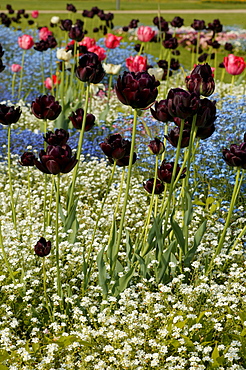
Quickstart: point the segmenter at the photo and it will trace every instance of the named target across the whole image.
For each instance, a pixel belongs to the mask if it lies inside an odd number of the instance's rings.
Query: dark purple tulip
[[[161,15],[160,17],[156,16],[153,18],[153,24],[157,26],[157,28],[160,23],[165,21],[163,17]]]
[[[18,14],[20,15],[24,15],[25,14],[25,10],[24,9],[20,9],[19,11],[18,9]]]
[[[12,5],[8,4],[6,4],[6,8],[7,10],[11,10],[12,9]]]
[[[76,7],[72,4],[67,4],[66,10],[69,11],[76,13],[77,11]]]
[[[198,127],[197,134],[196,132],[196,137],[202,139],[200,140],[204,140],[208,138],[214,133],[215,129],[215,125],[213,124],[207,127],[206,126],[202,127]]]
[[[244,169],[246,169],[246,141],[244,141],[244,142],[238,145],[236,144],[232,144],[230,147],[230,149],[224,149],[222,153],[223,153],[223,158],[228,165],[235,167],[240,167]],[[246,132],[244,135],[244,140],[246,140]]]
[[[69,134],[66,130],[62,129],[56,129],[54,133],[51,131],[49,131],[43,136],[45,141],[46,142],[50,145],[57,146],[57,145],[62,146],[66,145],[67,142],[69,138]]]
[[[233,49],[233,45],[230,43],[225,43],[224,48],[226,51],[230,51],[230,53]]]
[[[155,109],[151,108],[150,108],[152,116],[156,119],[163,122],[173,121],[173,117],[169,114],[167,101],[166,99],[155,103]]]
[[[207,29],[210,30],[212,30],[214,34],[217,33],[222,32],[223,26],[220,22],[220,20],[219,19],[215,19],[212,23],[208,23]]]
[[[93,28],[93,33],[98,33],[99,32],[99,28],[98,27],[94,27],[96,28]]]
[[[51,250],[51,242],[46,240],[44,237],[41,237],[40,239],[34,247],[34,250],[37,256],[38,255],[39,257],[43,257],[48,256]]]
[[[178,42],[176,37],[170,37],[172,38],[168,38],[168,39],[163,41],[163,46],[168,49],[176,49],[178,46]]]
[[[225,68],[225,66],[223,62],[221,62],[218,67],[221,68]]]
[[[129,28],[137,28],[138,26],[138,24],[139,20],[137,19],[132,19],[129,24]]]
[[[49,35],[47,38],[46,42],[47,42],[49,48],[52,49],[56,47],[57,46],[57,42],[54,36]]]
[[[40,41],[35,43],[33,48],[37,51],[41,52],[45,51],[49,49],[49,45],[46,40],[40,40]]]
[[[208,127],[215,123],[216,117],[216,102],[214,101],[210,101],[210,100],[206,98],[200,100],[200,105],[197,112],[196,126],[199,127]]]
[[[74,168],[78,161],[76,158],[76,154],[72,157],[72,151],[69,145],[58,146],[48,145],[46,152],[43,149],[39,154],[40,161],[36,160],[34,162],[35,166],[44,173],[51,174],[55,175],[61,173],[68,173]]]
[[[129,28],[128,26],[125,26],[121,29],[125,32],[128,32]],[[136,49],[135,48],[135,50],[136,50]]]
[[[168,32],[169,28],[169,25],[167,21],[163,21],[161,22],[157,25],[158,29],[162,32]]]
[[[89,52],[85,54],[79,59],[79,64],[76,68],[76,77],[80,80],[84,82],[89,82],[95,84],[99,83],[103,78],[105,74],[104,70],[100,61],[99,60],[98,56],[94,53]]]
[[[20,162],[19,163],[23,166],[34,166],[34,163],[35,157],[34,153],[30,152],[24,152],[20,159]]]
[[[205,62],[207,59],[209,55],[208,53],[204,53],[198,57],[198,62],[201,63]]]
[[[192,71],[190,76],[187,76],[185,80],[187,88],[191,93],[194,92],[197,94],[200,94],[204,96],[209,96],[214,92],[215,86],[215,82],[214,82],[212,70],[209,64],[208,65],[207,63],[202,65],[198,64]]]
[[[175,71],[179,69],[180,68],[180,64],[178,60],[173,58],[171,58],[170,65],[170,69],[175,70]]]
[[[97,15],[100,19],[100,20],[104,21],[105,19],[105,14],[103,10],[100,10]],[[90,13],[91,12],[87,11],[87,17],[90,17]]]
[[[58,101],[55,101],[55,97],[51,95],[41,95],[32,102],[31,106],[31,110],[34,115],[39,119],[55,120],[59,115],[60,114],[62,109]]]
[[[12,9],[11,9],[7,12],[10,14],[14,14],[14,10]]]
[[[21,113],[20,107],[15,108],[14,106],[9,107],[4,104],[0,104],[0,123],[2,123],[4,125],[9,125],[13,123],[15,123],[19,120]]]
[[[34,21],[32,20],[28,20],[28,25],[33,25],[34,23]]]
[[[166,164],[165,159],[158,170],[158,178],[162,181],[166,183],[171,183],[172,175],[174,166],[174,162],[167,163]],[[182,172],[180,178],[181,179],[185,177],[186,167]],[[176,178],[180,170],[180,166],[178,164],[176,171],[176,173],[175,178]]]
[[[178,28],[182,27],[184,23],[184,19],[178,16],[176,16],[171,22],[172,27]]]
[[[114,14],[110,12],[106,14],[105,15],[105,20],[108,21],[112,21],[114,18]]]
[[[158,66],[164,70],[166,70],[168,67],[168,62],[165,60],[159,60],[157,63]]]
[[[110,163],[114,163],[115,160],[118,166],[128,166],[129,164],[131,146],[131,142],[129,140],[123,139],[121,135],[119,134],[113,134],[106,138],[104,142],[100,144],[100,146],[104,153],[108,158],[110,162]],[[135,163],[136,159],[136,153],[134,153],[133,160],[133,164]]]
[[[154,155],[159,155],[163,153],[165,149],[164,143],[157,138],[153,139],[155,140],[150,141],[149,145],[148,146],[149,152]]]
[[[5,69],[5,65],[3,65],[2,60],[1,58],[0,61],[0,73]]]
[[[197,94],[195,93],[190,93],[180,88],[170,89],[167,98],[167,102],[168,110],[169,114],[173,117],[178,117],[182,119],[185,119],[196,114],[199,107],[199,104],[200,100]]]
[[[178,127],[176,127],[170,131],[168,135],[165,135],[165,137],[173,147],[177,147],[180,134],[180,128]],[[190,138],[190,133],[192,132],[188,129],[184,129],[183,131],[181,143],[181,148],[188,147]]]
[[[84,22],[82,20],[78,19],[77,19],[75,23],[75,25],[80,26],[78,27],[83,28],[84,24]]]
[[[69,119],[72,123],[74,127],[75,128],[79,130],[82,128],[83,117],[84,115],[84,111],[81,107],[74,112],[73,111],[69,117]],[[87,114],[86,117],[85,128],[85,132],[90,131],[95,124],[95,116],[92,114]]]
[[[72,25],[72,21],[69,19],[64,19],[66,20],[61,20],[60,28],[65,31],[69,31],[71,29]]]
[[[180,54],[180,51],[178,50],[172,50],[171,54],[172,52],[172,55],[177,56],[181,55]]]
[[[193,24],[192,22],[191,27],[195,29],[196,31],[200,31],[206,28],[205,23],[205,21],[204,20],[200,20],[194,19]]]
[[[0,58],[2,58],[4,54],[4,51],[0,42]]]
[[[22,16],[26,19],[30,18],[29,17],[29,14],[25,14]]]
[[[96,6],[94,7],[92,7],[91,10],[96,16],[99,12],[101,10]]]
[[[212,39],[205,41],[208,43],[206,44],[213,47],[211,48],[218,49],[219,49],[220,45],[218,41]]]
[[[144,188],[148,193],[152,194],[154,183],[154,178],[152,178],[148,180],[147,179],[146,183],[143,183]],[[155,190],[154,189],[154,194],[158,195],[162,193],[164,190],[164,186],[162,182],[158,179],[156,179]]]
[[[79,26],[75,25],[74,27],[73,25],[69,31],[69,38],[70,38],[79,42],[84,38],[84,34],[82,28]]]
[[[119,76],[117,82],[115,86],[116,93],[118,98],[123,104],[128,105],[135,109],[144,109],[149,107],[155,100],[158,94],[157,86],[159,86],[160,82],[155,80],[155,76],[150,76],[148,72],[136,72],[138,73],[130,72],[124,72],[123,76]]]
[[[139,52],[141,48],[141,44],[137,44],[134,46],[134,50],[137,52]],[[144,46],[142,49],[142,53],[144,50]]]

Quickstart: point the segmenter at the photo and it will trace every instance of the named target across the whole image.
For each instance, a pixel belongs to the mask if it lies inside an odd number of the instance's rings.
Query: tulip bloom
[[[119,134],[113,134],[106,138],[104,142],[100,144],[100,146],[104,153],[108,158],[110,162],[110,163],[114,163],[115,160],[118,166],[128,166],[129,164],[130,153],[131,147],[131,143],[129,140],[123,139],[121,135]],[[133,162],[132,164],[136,162],[137,157],[135,152],[133,158]]]
[[[84,37],[82,41],[78,44],[81,45],[88,47],[86,48],[88,49],[92,47],[96,44],[96,40],[94,38],[86,37],[88,36]]]
[[[200,101],[199,96],[195,93],[190,93],[180,88],[170,89],[167,98],[167,102],[168,110],[169,114],[174,117],[178,117],[182,119],[185,119],[196,114],[199,107]]]
[[[58,117],[61,112],[62,109],[58,101],[55,101],[55,97],[51,95],[41,95],[32,102],[31,106],[31,110],[34,115],[39,119],[43,119],[54,120]]]
[[[143,183],[144,188],[148,193],[152,194],[154,183],[154,178],[152,178],[148,180],[147,179],[146,183]],[[158,195],[161,194],[164,190],[164,186],[162,182],[158,179],[156,179],[155,189],[154,190],[154,194]]]
[[[88,53],[89,52],[95,53],[98,57],[100,62],[106,58],[106,50],[103,48],[97,45],[95,45],[91,47],[88,49]]]
[[[22,69],[21,65],[17,64],[12,64],[11,67],[12,72],[16,73],[20,71]]]
[[[151,27],[145,26],[140,26],[137,31],[137,36],[140,41],[144,42],[148,42],[155,36],[155,32]]]
[[[42,27],[39,31],[39,39],[42,40],[46,41],[48,38],[48,36],[52,36],[54,34],[47,28],[49,27]]]
[[[51,88],[59,84],[61,82],[57,79],[59,78],[55,75],[52,75],[52,77],[49,77],[45,79],[44,83],[45,87],[49,90],[53,89]]]
[[[224,149],[223,152],[223,158],[228,165],[235,167],[241,167],[242,169],[246,169],[246,132],[244,135],[244,142],[238,145],[236,144],[232,144],[230,147],[230,149]]]
[[[69,138],[69,134],[66,130],[62,129],[56,129],[54,133],[51,131],[49,131],[43,136],[45,141],[46,142],[50,145],[55,146],[57,145],[62,146],[66,145],[67,142]]]
[[[82,129],[83,118],[84,114],[84,111],[81,107],[74,112],[73,111],[69,117],[69,119],[72,123],[74,127],[75,128],[79,130]],[[90,130],[91,130],[95,123],[95,116],[92,114],[87,114],[86,117],[85,127],[84,131],[87,132]]]
[[[105,75],[102,65],[97,54],[90,52],[89,52],[85,54],[79,59],[79,64],[76,68],[76,77],[80,80],[84,82],[88,82],[90,83],[97,84],[102,80]]]
[[[174,167],[174,162],[166,163],[165,160],[161,163],[160,169],[159,167],[158,172],[158,178],[162,181],[166,183],[171,183],[172,175]],[[180,179],[184,178],[185,177],[186,169],[187,168],[184,168],[181,174]],[[178,164],[176,170],[175,179],[178,175],[180,170],[180,166]]]
[[[34,161],[35,166],[44,173],[56,175],[60,173],[68,173],[74,168],[78,161],[76,158],[76,154],[72,157],[72,151],[69,145],[65,145],[61,146],[48,145],[46,152],[43,149],[39,154],[40,162],[36,158]]]
[[[31,12],[32,19],[33,18],[35,19],[38,18],[39,14],[39,11],[37,10],[35,10]]]
[[[200,94],[207,97],[211,95],[214,91],[215,87],[215,83],[213,77],[213,73],[212,69],[208,63],[201,65],[197,64],[191,73],[191,75],[186,77],[185,81],[187,88],[191,94],[193,92]]]
[[[24,34],[23,36],[18,37],[18,44],[22,49],[27,50],[31,48],[34,44],[34,42],[33,38],[29,35]]]
[[[53,16],[50,21],[50,23],[54,25],[54,24],[58,24],[60,20],[61,19],[57,16]]]
[[[127,58],[126,59],[126,66],[129,70],[131,72],[141,72],[146,71],[147,67],[147,59],[144,57],[140,55],[134,56],[136,57],[131,56]]]
[[[34,166],[34,161],[35,157],[34,153],[30,152],[24,152],[23,155],[22,155],[19,163],[23,166],[28,166],[26,167],[33,166]]]
[[[34,247],[34,250],[37,256],[38,255],[40,257],[44,257],[48,255],[50,253],[51,249],[51,242],[46,240],[44,237],[41,237],[40,239]]]
[[[121,64],[117,65],[111,64],[110,63],[108,64],[104,63],[102,64],[103,68],[107,74],[117,75],[119,72],[121,68]]]
[[[113,49],[119,46],[120,42],[122,39],[122,37],[121,36],[117,36],[112,34],[107,34],[105,40],[105,46],[110,49]]]
[[[66,62],[68,62],[72,57],[72,50],[66,51],[66,49],[64,48],[59,48],[61,49],[57,49],[56,55],[58,59],[62,60]]]
[[[239,57],[232,54],[229,54],[228,57],[224,57],[223,63],[227,72],[232,75],[238,75],[242,73],[244,71],[246,64],[243,57]]]
[[[9,107],[3,104],[0,104],[0,123],[4,125],[9,125],[18,121],[22,112],[21,113],[20,107],[14,108],[14,106]]]

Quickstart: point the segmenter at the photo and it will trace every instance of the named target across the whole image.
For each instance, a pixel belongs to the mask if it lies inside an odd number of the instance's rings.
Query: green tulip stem
[[[56,177],[52,176],[52,181],[50,195],[49,204],[49,208],[47,220],[47,225],[50,226],[51,222],[51,217],[52,213],[51,210],[52,206],[53,192],[54,188],[55,178]]]
[[[214,62],[214,69],[215,67],[214,72],[214,81],[216,82],[217,75],[218,63],[218,56],[217,49],[214,50],[215,55]]]
[[[138,56],[141,55],[142,52],[144,47],[144,42],[142,42],[140,48],[139,53],[138,51]]]
[[[230,250],[232,250],[230,251],[234,250],[237,245],[242,237],[243,237],[246,232],[246,224],[239,234],[236,239],[232,247],[233,248],[228,247],[227,251],[227,255],[228,254]]]
[[[196,120],[197,120],[197,116],[196,113],[193,117],[191,131],[190,136],[189,145],[187,149],[188,153],[187,163],[187,167],[185,181],[185,185],[188,191],[189,178],[190,174],[190,168],[191,160],[193,156],[193,148],[196,135],[197,131]]]
[[[104,206],[108,196],[115,172],[116,166],[116,160],[115,160],[113,165],[110,178],[109,178],[107,187],[105,195],[98,214],[95,226],[94,225],[93,233],[89,249],[87,259],[87,263],[86,261],[87,266],[88,266],[93,244],[97,231],[98,224],[101,217],[102,211],[103,213]]]
[[[46,211],[47,195],[47,174],[44,174],[44,222],[43,226],[44,228],[44,234],[45,236],[46,228]],[[47,120],[44,120],[43,131],[44,135],[46,134],[47,128]],[[47,144],[44,140],[44,150],[46,150],[47,146]]]
[[[183,134],[184,124],[184,120],[182,119],[181,121],[179,137],[178,143],[177,147],[175,160],[173,168],[171,181],[170,185],[168,198],[167,203],[167,209],[165,217],[164,230],[164,235],[165,235],[167,228],[168,221],[171,205],[172,202],[171,202],[174,189],[174,185],[176,177],[176,173],[178,165],[178,162],[180,154],[182,138]]]
[[[171,55],[171,51],[172,50],[168,49],[167,60],[167,71],[166,82],[165,95],[167,94],[169,87],[169,81],[170,79],[169,80],[170,65]]]
[[[12,82],[12,99],[14,99],[14,91],[15,85],[16,73],[13,73]]]
[[[3,258],[5,263],[10,276],[14,284],[16,284],[16,280],[15,280],[13,271],[9,263],[9,261],[4,247],[2,235],[1,220],[0,221],[0,244]]]
[[[77,55],[76,57],[77,47],[77,41],[75,41],[73,47],[75,48],[73,48],[74,64],[73,62],[71,71],[70,80],[70,86],[73,86],[73,79],[76,65],[77,61]]]
[[[10,154],[11,148],[11,125],[8,125],[8,171],[9,179],[10,195],[11,203],[12,215],[12,219],[14,224],[15,230],[17,227],[16,218],[16,214],[14,202],[13,191],[12,183],[11,170],[11,152]]]
[[[64,94],[65,96],[64,92],[65,76],[65,63],[66,62],[62,61],[62,70],[61,77],[60,90],[59,88],[60,92],[60,96],[62,109],[64,108]]]
[[[108,90],[108,103],[107,101],[108,105],[109,107],[109,105],[111,94],[112,81],[113,75],[111,74],[109,74]]]
[[[128,170],[126,186],[124,201],[123,206],[120,223],[118,237],[116,247],[116,258],[113,266],[112,271],[114,271],[117,257],[119,250],[122,235],[125,218],[126,209],[128,200],[130,185],[132,168],[134,152],[135,140],[136,136],[137,122],[137,111],[138,110],[134,109],[134,115],[132,133],[132,138],[130,154]]]
[[[231,96],[233,92],[233,88],[235,83],[235,77],[236,76],[232,75],[231,82],[230,94]]]
[[[225,224],[221,235],[219,240],[218,245],[212,258],[208,267],[207,273],[210,273],[211,269],[212,269],[215,258],[219,255],[222,249],[226,234],[229,224],[230,226],[231,216],[233,212],[236,200],[239,193],[244,176],[244,171],[242,171],[241,178],[240,177],[241,168],[239,167],[237,170],[237,172],[233,191],[230,205]]]
[[[47,278],[45,264],[45,257],[42,258],[43,262],[42,264],[43,270],[43,288],[45,301],[46,307],[47,310],[50,318],[52,321],[52,317],[53,317],[50,309],[49,302],[47,294],[47,289],[46,282]]]
[[[86,119],[88,107],[90,92],[90,84],[91,83],[87,82],[86,95],[84,110],[83,120],[82,123],[82,127],[80,131],[80,133],[77,151],[77,156],[78,162],[80,159],[85,129]],[[75,187],[76,179],[79,165],[79,161],[75,168],[73,172],[72,182],[69,200],[67,212],[68,216],[69,216],[73,202],[73,196]]]
[[[158,155],[156,155],[155,162],[155,167],[154,180],[153,187],[151,195],[150,202],[149,206],[148,213],[145,226],[144,229],[144,240],[146,240],[148,232],[148,227],[150,222],[151,214],[152,212],[155,195],[155,189],[157,180],[158,164]]]
[[[60,275],[60,271],[59,252],[59,212],[60,192],[60,174],[57,175],[56,192],[56,217],[55,224],[56,244],[56,257],[57,277],[57,292],[60,298],[61,296],[62,298],[61,280]]]
[[[225,68],[222,69],[222,70],[220,82],[220,91],[222,91],[222,85],[224,81],[225,72]]]
[[[45,83],[44,68],[44,59],[43,52],[41,52],[41,66],[42,82],[42,92],[44,96],[45,93]]]
[[[22,59],[21,68],[22,66],[20,73],[19,89],[18,92],[18,100],[20,100],[21,91],[22,87],[23,74],[24,64],[25,54],[26,50],[24,48],[22,54]]]
[[[29,209],[30,221],[32,217],[32,211],[31,196],[31,191],[30,176],[30,168],[28,165],[28,199]],[[32,221],[31,220],[30,225],[30,226],[32,230]]]

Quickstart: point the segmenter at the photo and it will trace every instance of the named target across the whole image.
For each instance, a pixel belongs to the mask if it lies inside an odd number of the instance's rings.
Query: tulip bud
[[[150,141],[149,145],[148,146],[148,147],[150,154],[157,155],[159,155],[163,153],[165,149],[164,143],[157,138],[153,139],[155,140]]]
[[[232,54],[229,54],[228,57],[224,57],[224,60],[223,60],[225,68],[228,73],[232,75],[237,75],[241,74],[244,70],[246,66],[246,62],[245,62],[243,57],[239,57]]]
[[[158,178],[162,181],[167,183],[171,183],[172,175],[174,166],[174,162],[167,163],[166,164],[165,159],[158,170]],[[175,178],[176,178],[180,170],[180,166],[178,164],[176,171]],[[185,177],[186,167],[182,172],[180,178],[181,179]]]
[[[180,134],[180,128],[178,127],[173,128],[168,135],[165,135],[165,137],[173,147],[177,147],[178,145],[179,138]],[[183,131],[181,143],[181,148],[188,147],[189,145],[190,135],[191,131],[188,129],[184,129]]]
[[[51,250],[51,242],[46,240],[45,238],[41,237],[40,239],[34,247],[34,250],[37,256],[38,255],[39,257],[43,257],[48,256]]]
[[[152,194],[154,183],[154,178],[152,178],[146,181],[146,183],[143,183],[144,188],[148,193]],[[160,194],[164,191],[164,186],[162,182],[158,179],[156,179],[156,181],[154,193],[155,194],[159,195]]]
[[[34,166],[34,163],[35,157],[34,153],[30,152],[24,152],[23,155],[22,155],[19,163],[23,166]]]
[[[84,113],[84,111],[81,107],[74,112],[73,111],[69,117],[69,119],[72,123],[74,127],[75,128],[79,130],[83,129],[82,128],[82,125]],[[85,130],[84,128],[85,132],[86,132],[91,130],[95,123],[95,116],[92,114],[88,114],[86,115]]]
[[[13,123],[15,123],[19,120],[21,113],[20,107],[14,108],[14,106],[9,107],[4,104],[0,104],[0,123],[2,123],[4,125],[9,125]]]

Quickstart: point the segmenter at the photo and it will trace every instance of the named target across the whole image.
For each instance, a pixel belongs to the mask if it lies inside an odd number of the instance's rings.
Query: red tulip
[[[18,37],[18,44],[22,49],[27,50],[31,48],[34,44],[34,42],[33,38],[29,35],[24,34],[23,36]]]
[[[16,72],[15,73],[20,71],[22,69],[21,65],[17,64],[12,64],[11,67],[12,72]]]
[[[39,11],[37,10],[35,10],[31,12],[32,19],[33,18],[37,18],[39,15]]]
[[[55,75],[52,75],[52,77],[49,77],[45,79],[44,84],[47,89],[51,90],[53,86],[55,86],[59,84],[61,82],[57,79],[59,78]]]
[[[128,58],[126,58],[126,66],[129,70],[131,72],[139,72],[146,71],[147,69],[147,59],[144,57],[140,55],[134,56],[136,57],[131,56]]]
[[[224,57],[224,60],[223,60],[225,68],[228,73],[232,75],[237,75],[241,74],[244,70],[246,66],[246,64],[243,57],[239,57],[232,54],[229,54],[228,57]]]
[[[121,36],[117,36],[112,34],[107,34],[105,40],[105,46],[110,49],[113,49],[119,46],[120,42],[122,39],[122,37]]]
[[[100,62],[106,58],[106,50],[103,48],[97,45],[95,45],[91,47],[88,49],[88,53],[89,52],[95,53],[98,57]]]
[[[49,27],[42,27],[39,31],[39,39],[42,40],[46,41],[48,38],[48,36],[52,36],[54,34],[47,28]]]
[[[139,40],[143,42],[148,42],[155,36],[155,32],[151,27],[147,26],[141,26],[138,28],[137,35]]]
[[[86,37],[88,36],[84,37],[82,41],[78,43],[80,44],[78,45],[82,45],[87,47],[87,49],[91,48],[92,47],[96,44],[96,40],[94,38]]]

